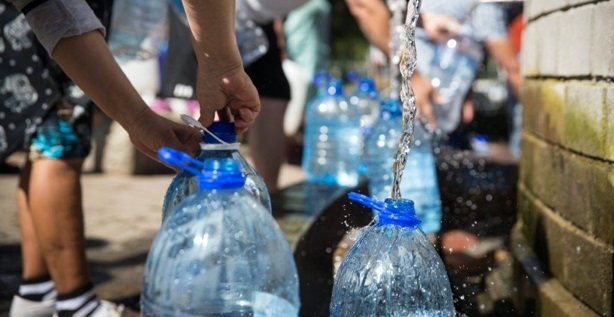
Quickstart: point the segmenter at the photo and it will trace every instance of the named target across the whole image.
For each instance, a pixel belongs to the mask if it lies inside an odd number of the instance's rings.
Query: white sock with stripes
[[[55,285],[48,275],[39,278],[23,280],[18,290],[18,295],[23,298],[28,300],[35,301],[43,301],[52,300],[56,298],[57,294],[55,290]]]
[[[57,298],[56,305],[56,309],[59,317],[84,317],[91,316],[94,311],[100,306],[100,300],[97,296],[92,283],[91,283],[68,294],[60,294]]]

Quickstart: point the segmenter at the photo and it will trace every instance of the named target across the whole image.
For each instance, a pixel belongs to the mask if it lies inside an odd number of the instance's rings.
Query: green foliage
[[[350,67],[358,62],[363,62],[369,46],[367,41],[363,35],[356,21],[349,11],[343,0],[331,0],[332,7],[331,34],[331,61],[333,61],[333,69],[343,72],[350,70]]]

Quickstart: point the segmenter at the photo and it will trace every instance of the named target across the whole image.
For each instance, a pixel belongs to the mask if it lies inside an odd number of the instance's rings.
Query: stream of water
[[[394,158],[393,171],[393,183],[391,197],[394,200],[401,198],[400,185],[409,152],[413,141],[414,127],[414,120],[416,113],[416,102],[410,79],[416,67],[417,58],[415,42],[415,32],[421,0],[412,0],[407,3],[406,19],[403,26],[402,19],[395,19],[399,14],[402,18],[404,6],[398,4],[406,2],[403,0],[397,1],[389,0],[388,5],[393,11],[393,15],[391,32],[391,66],[399,70],[401,75],[400,90],[400,98],[402,103],[403,121],[403,130],[397,151]],[[398,87],[393,86],[398,79],[398,72],[394,71],[392,80],[391,91],[398,91]],[[399,46],[394,52],[392,49],[399,42]]]

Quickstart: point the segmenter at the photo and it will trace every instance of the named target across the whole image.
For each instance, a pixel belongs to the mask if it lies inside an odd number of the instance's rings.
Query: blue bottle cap
[[[246,178],[241,171],[239,161],[232,159],[207,159],[202,162],[194,159],[184,152],[167,147],[163,147],[158,150],[158,156],[163,163],[178,167],[196,176],[200,189],[230,189],[241,188],[245,183]]]
[[[361,92],[369,95],[377,92],[376,88],[375,83],[372,79],[368,77],[364,77],[359,81],[358,86],[358,90]]]
[[[323,72],[317,72],[314,76],[313,81],[316,86],[318,86],[327,85],[332,78],[330,74]]]
[[[237,189],[243,187],[246,179],[241,170],[239,162],[233,159],[208,159],[203,162],[203,167],[201,172],[198,176],[198,184],[201,189]]]
[[[405,227],[416,227],[422,222],[416,215],[413,201],[408,199],[401,199],[397,200],[387,199],[383,202],[376,199],[377,198],[370,197],[354,192],[350,192],[348,195],[349,199],[357,202],[363,204],[363,205],[372,209],[377,213],[378,217],[377,225],[389,225],[387,224],[397,225]]]
[[[332,79],[329,83],[327,91],[329,96],[343,96],[343,84],[341,80],[337,79]]]
[[[402,106],[400,100],[396,99],[386,99],[381,102],[380,108],[381,114],[385,114],[390,116],[394,116],[394,117],[402,115]]]
[[[237,137],[236,133],[234,129],[234,124],[231,122],[218,121],[211,124],[207,129],[212,133],[218,138],[227,143],[234,143],[237,141]],[[215,138],[209,133],[205,132],[202,137],[202,141],[207,144],[217,144],[221,142]]]

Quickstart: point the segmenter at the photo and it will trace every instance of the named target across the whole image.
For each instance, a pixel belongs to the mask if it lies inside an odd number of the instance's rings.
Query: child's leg
[[[21,237],[22,272],[22,276],[23,280],[30,280],[49,275],[49,271],[42,255],[32,220],[29,203],[29,182],[31,167],[29,160],[22,170],[17,191],[17,205],[20,225]]]
[[[90,280],[85,253],[85,245],[80,178],[83,159],[47,159],[43,158],[32,161],[29,189],[29,199],[32,218],[39,245],[59,294],[68,293],[83,286],[88,284]]]

